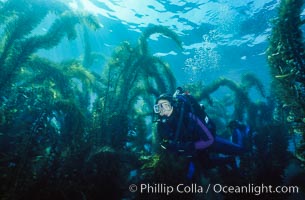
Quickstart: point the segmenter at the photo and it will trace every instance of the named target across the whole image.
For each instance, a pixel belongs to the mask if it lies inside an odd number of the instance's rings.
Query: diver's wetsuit
[[[172,144],[177,145],[176,148],[182,150],[188,151],[197,150],[202,150],[207,148],[212,145],[214,141],[214,137],[210,131],[203,123],[198,117],[191,113],[183,114],[183,118],[179,124],[180,111],[174,110],[172,115],[168,118],[162,120],[158,124],[158,131],[159,137],[162,139],[161,143],[165,148],[170,147],[168,148],[172,149],[176,147],[170,145]],[[193,152],[187,152],[190,153],[195,153]]]
[[[165,118],[158,123],[158,133],[163,142],[164,147],[169,144],[179,144],[181,148],[186,147],[191,148],[186,150],[191,150],[192,146],[194,150],[201,150],[208,149],[212,152],[221,153],[231,155],[236,155],[244,153],[244,147],[238,143],[234,143],[226,139],[216,136],[214,137],[211,132],[198,117],[191,113],[183,114],[183,118],[179,126],[179,119],[180,111],[175,109],[172,114],[169,118]],[[174,149],[173,145],[171,149]],[[176,130],[179,129],[179,131]]]
[[[228,164],[232,165],[235,164],[235,158],[231,155],[238,155],[244,153],[244,148],[238,144],[236,144],[226,139],[222,138],[218,136],[214,136],[211,132],[199,118],[193,114],[189,112],[183,115],[183,119],[179,120],[181,112],[180,110],[175,109],[170,117],[161,119],[159,123],[157,128],[159,136],[161,140],[161,146],[168,150],[178,154],[183,155],[188,157],[192,157],[192,161],[200,159],[200,160],[206,168],[213,167]],[[220,153],[232,156],[214,156],[216,155],[210,156],[210,153]],[[179,125],[179,121],[182,123]]]

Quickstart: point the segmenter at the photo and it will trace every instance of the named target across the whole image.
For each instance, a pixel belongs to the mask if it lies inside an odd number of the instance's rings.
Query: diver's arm
[[[214,138],[211,132],[210,131],[203,123],[198,117],[191,113],[189,113],[189,117],[196,122],[194,123],[199,127],[195,127],[202,133],[199,135],[204,134],[207,136],[207,140],[200,139],[199,141],[194,142],[195,149],[200,150],[205,149],[213,144],[214,140]]]

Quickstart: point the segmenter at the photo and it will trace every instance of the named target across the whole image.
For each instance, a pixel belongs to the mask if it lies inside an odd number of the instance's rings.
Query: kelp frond
[[[240,85],[239,87],[238,84],[231,80],[224,78],[218,78],[220,79],[216,80],[211,84],[205,87],[202,90],[200,95],[199,98],[201,100],[208,97],[211,94],[216,91],[219,87],[224,86],[226,86],[232,90],[238,93],[242,92],[241,91]]]
[[[232,90],[235,95],[235,103],[234,108],[235,106],[234,114],[233,118],[242,121],[244,116],[243,115],[246,108],[249,107],[250,102],[249,98],[245,89],[244,89],[238,84],[231,80],[224,78],[220,78],[209,85],[203,88],[199,97],[199,100],[208,99],[208,101],[212,101],[210,99],[210,95],[218,89],[219,87],[224,86],[228,87],[231,91]]]
[[[304,21],[302,18],[302,8],[304,4],[304,0],[281,0],[278,11],[278,17],[273,22],[273,26],[268,49],[267,48],[268,61],[272,77],[272,94],[277,98],[279,109],[284,105],[288,105],[286,109],[287,114],[295,116],[294,119],[300,119],[304,118],[305,92],[304,93],[305,83],[305,72],[305,59],[304,55],[305,49],[303,38],[302,26]],[[290,120],[282,118],[283,123],[285,123],[289,126],[290,132],[295,134],[299,131],[290,122]],[[300,150],[302,145],[305,143],[303,139],[296,149]]]
[[[81,22],[81,24],[85,24],[84,25],[92,30],[96,31],[97,29],[101,28],[101,25],[96,17],[92,15],[88,15],[87,13],[81,13],[80,15],[79,13],[79,18]]]
[[[148,78],[147,77],[146,81],[154,81],[155,84],[151,84],[147,83],[146,85],[154,86],[158,91],[158,96],[162,93],[174,91],[174,90],[176,86],[176,80],[169,66],[165,63],[159,58],[155,57],[149,57],[148,61],[147,62],[152,64],[152,67],[143,67],[143,69],[142,69]]]
[[[179,38],[179,37],[175,32],[164,26],[158,25],[160,26],[155,25],[153,26],[151,26],[144,30],[139,40],[139,43],[141,48],[141,52],[144,56],[145,55],[148,53],[148,49],[147,40],[151,35],[158,33],[162,34],[172,39],[177,44],[179,48],[182,48],[182,43]]]
[[[40,84],[44,83],[45,84],[50,84],[50,89],[54,87],[57,91],[57,95],[62,94],[64,98],[66,98],[71,95],[71,90],[68,89],[69,81],[69,77],[64,74],[65,73],[60,65],[53,63],[46,59],[35,56],[32,56],[26,64],[25,68],[32,71],[32,76],[33,77],[29,76],[24,80],[28,80],[23,84],[30,84],[30,83],[39,85]],[[22,78],[22,74],[20,74],[21,76]]]
[[[256,87],[258,91],[259,91],[262,96],[262,97],[266,97],[265,90],[263,84],[254,74],[248,73],[247,74],[243,74],[241,79],[242,85],[247,90],[251,88],[252,87]]]
[[[24,45],[25,47],[33,49],[30,53],[34,52],[34,50],[43,48],[44,49],[48,49],[53,47],[59,43],[61,39],[65,36],[70,40],[75,39],[76,35],[75,25],[79,22],[79,18],[75,16],[68,12],[67,12],[54,22],[47,33],[45,35],[39,36],[34,36],[24,41]]]
[[[80,80],[81,82],[85,84],[84,87],[87,88],[92,88],[93,85],[95,81],[95,77],[92,73],[85,69],[82,65],[73,63],[75,64],[73,64],[69,66],[65,66],[63,69],[66,75],[71,78],[76,78]]]
[[[22,10],[20,15],[16,18],[16,22],[20,23],[23,22],[20,26],[12,26],[7,28],[11,34],[7,34],[2,43],[4,45],[3,50],[1,53],[0,61],[0,65],[2,69],[2,73],[0,77],[0,88],[4,88],[5,86],[10,84],[20,68],[25,64],[31,55],[35,53],[39,49],[49,49],[55,46],[60,43],[61,39],[66,36],[70,40],[75,39],[77,34],[75,29],[76,25],[85,22],[91,26],[91,27],[98,28],[98,24],[96,20],[88,15],[79,15],[75,14],[70,11],[66,11],[61,13],[60,17],[57,18],[53,23],[46,34],[42,35],[37,35],[26,37],[25,36],[29,31],[33,30],[49,11],[45,8],[48,8],[46,2],[42,1],[38,1],[38,5],[43,4],[42,8],[35,7],[36,10],[40,10],[41,14],[34,16],[40,19],[34,19],[30,13],[25,12],[23,16]],[[31,9],[31,5],[26,5],[29,6],[30,11]],[[23,31],[22,27],[26,27]],[[14,22],[11,23],[14,25]]]

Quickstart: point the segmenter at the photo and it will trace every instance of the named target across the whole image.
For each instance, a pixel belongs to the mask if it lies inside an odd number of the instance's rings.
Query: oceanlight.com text
[[[139,192],[142,194],[164,194],[169,195],[173,193],[188,193],[192,194],[197,193],[203,193],[208,194],[206,193],[213,192],[219,194],[252,194],[258,196],[262,194],[286,194],[299,193],[299,186],[278,186],[266,185],[262,184],[258,185],[252,184],[250,183],[246,185],[237,185],[233,186],[218,184],[208,184],[204,186],[195,183],[191,184],[187,184],[169,185],[161,183],[154,183],[152,184],[148,183],[137,185],[132,183],[129,187],[130,192]]]
[[[230,186],[218,184],[214,184],[213,186],[213,190],[215,193],[236,194],[253,194],[259,196],[257,195],[266,194],[287,194],[298,193],[299,191],[299,187],[297,186],[281,186],[263,185],[265,184],[257,185],[251,184],[240,186]]]

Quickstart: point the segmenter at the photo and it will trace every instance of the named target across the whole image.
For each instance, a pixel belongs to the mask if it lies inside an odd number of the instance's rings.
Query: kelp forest
[[[181,175],[181,165],[170,156],[160,153],[152,109],[156,99],[161,93],[174,92],[177,86],[176,79],[170,66],[162,59],[151,54],[148,41],[151,35],[160,33],[175,44],[178,52],[183,48],[183,42],[176,33],[164,26],[152,25],[144,29],[136,44],[125,41],[116,47],[110,58],[106,58],[99,52],[92,51],[88,34],[102,28],[97,18],[89,14],[73,11],[66,5],[57,1],[50,3],[40,0],[10,0],[0,2],[0,184],[0,200],[23,199],[138,199],[146,197],[150,199],[161,199],[160,194],[142,194],[129,192],[129,184],[154,183],[174,184],[187,182]],[[304,23],[300,17],[304,0],[282,0],[278,9],[278,17],[272,21],[273,25],[272,34],[269,39],[270,45],[266,52],[272,78],[272,84],[270,94],[265,90],[265,86],[255,74],[241,74],[241,82],[236,82],[223,76],[207,85],[202,82],[194,83],[183,86],[201,103],[216,125],[218,134],[228,138],[227,125],[231,120],[240,120],[250,125],[254,139],[251,151],[240,157],[240,166],[237,176],[220,167],[207,170],[203,172],[200,184],[218,183],[240,185],[249,183],[272,185],[295,185],[300,186],[297,198],[305,193],[305,61],[305,48],[301,28]],[[84,37],[83,56],[59,62],[40,56],[40,50],[47,51],[57,46],[64,40],[72,41],[78,37]],[[227,199],[233,196],[223,194],[210,193],[203,196],[196,194],[174,194],[171,198],[192,199]],[[90,67],[97,59],[107,59],[106,64],[100,73],[93,72]],[[37,29],[46,18],[54,20],[44,34],[37,33]],[[292,194],[263,194],[260,198],[277,197],[281,199],[295,198]],[[216,98],[213,94],[224,86],[230,91],[230,96]],[[256,90],[264,101],[257,101],[249,96],[250,90]]]

